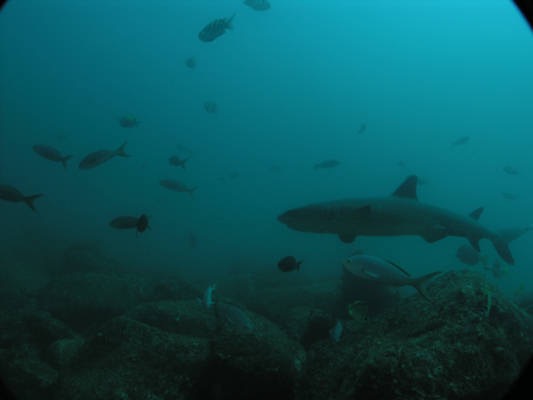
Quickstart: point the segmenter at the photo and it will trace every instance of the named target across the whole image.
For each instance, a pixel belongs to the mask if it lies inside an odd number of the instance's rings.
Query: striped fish
[[[235,16],[235,14],[229,18],[224,18],[216,19],[207,24],[198,34],[199,39],[204,42],[211,42],[219,37],[224,34],[227,29],[232,29],[232,21]]]

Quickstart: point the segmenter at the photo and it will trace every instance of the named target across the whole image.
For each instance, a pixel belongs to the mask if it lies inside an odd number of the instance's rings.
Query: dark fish
[[[35,145],[31,147],[35,153],[48,160],[61,163],[66,170],[67,166],[67,161],[73,156],[69,155],[65,156],[61,154],[59,150],[47,145]]]
[[[171,156],[168,160],[170,165],[178,167],[178,166],[183,168],[184,169],[185,169],[188,158],[184,159],[182,159],[177,156]]]
[[[89,154],[83,158],[79,165],[79,169],[90,169],[102,164],[108,161],[116,156],[126,157],[130,156],[125,152],[125,147],[128,142],[124,142],[120,147],[115,150],[101,150],[93,152]]]
[[[336,167],[341,164],[340,163],[339,161],[331,159],[332,160],[326,160],[321,162],[314,165],[314,169],[327,169]]]
[[[207,113],[214,114],[217,112],[218,108],[217,103],[213,101],[207,101],[205,102],[204,103],[204,109]]]
[[[519,174],[519,172],[515,167],[508,165],[506,165],[503,169],[504,172],[509,175],[513,175],[515,176]]]
[[[196,65],[196,61],[194,57],[190,57],[185,60],[185,64],[188,68],[193,69],[195,69]]]
[[[243,3],[254,10],[259,11],[264,11],[268,10],[272,7],[271,6],[268,0],[245,0]]]
[[[408,285],[414,287],[424,298],[428,299],[422,285],[427,281],[440,273],[440,271],[432,272],[417,278],[412,278],[408,272],[398,265],[390,261],[375,256],[367,255],[355,255],[347,258],[343,264],[344,269],[355,277],[394,287],[399,287]]]
[[[23,195],[19,190],[9,185],[0,185],[0,199],[11,202],[23,202],[27,204],[32,210],[36,211],[33,202],[40,197],[44,194],[38,194],[27,196]]]
[[[232,29],[232,21],[236,14],[229,18],[224,18],[216,19],[207,24],[198,34],[199,39],[204,42],[211,42],[221,36],[225,33],[227,29]]]
[[[462,145],[464,145],[469,142],[470,138],[469,136],[464,136],[459,138],[450,144],[452,148]]]
[[[185,240],[187,244],[188,248],[193,249],[197,247],[198,241],[196,235],[192,232],[188,232],[185,236]]]
[[[298,261],[292,256],[287,256],[278,261],[278,267],[281,271],[286,272],[288,272],[296,270],[300,271],[300,265],[301,265],[303,261]]]
[[[177,192],[183,192],[188,193],[192,196],[194,192],[197,188],[195,187],[189,187],[180,181],[174,180],[165,179],[160,181],[160,185],[170,190]]]
[[[513,193],[507,192],[502,192],[502,197],[507,200],[515,200],[519,198],[519,195]]]
[[[129,115],[131,116],[123,116],[119,118],[119,122],[120,126],[126,128],[130,128],[138,126],[140,122],[138,121],[136,117]]]
[[[143,214],[139,217],[127,216],[121,216],[114,219],[108,224],[115,229],[135,229],[139,232],[143,232],[149,228],[149,222],[147,214]]]
[[[357,134],[362,134],[366,131],[367,127],[366,123],[362,123],[359,128],[357,132]]]
[[[464,264],[472,266],[476,265],[482,261],[485,261],[485,258],[481,256],[479,252],[469,244],[464,244],[457,248],[456,257]]]

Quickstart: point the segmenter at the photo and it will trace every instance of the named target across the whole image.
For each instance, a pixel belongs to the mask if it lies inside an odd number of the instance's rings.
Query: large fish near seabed
[[[489,229],[480,224],[478,220],[484,208],[478,208],[468,216],[453,212],[446,209],[418,202],[416,190],[418,178],[414,175],[410,175],[390,196],[378,197],[349,199],[313,204],[289,210],[279,216],[278,220],[295,230],[306,232],[337,234],[342,241],[346,243],[353,242],[357,236],[386,236],[419,235],[430,244],[449,236],[465,237],[477,251],[480,239],[489,239],[502,259],[511,264],[515,263],[506,240],[497,232]]]

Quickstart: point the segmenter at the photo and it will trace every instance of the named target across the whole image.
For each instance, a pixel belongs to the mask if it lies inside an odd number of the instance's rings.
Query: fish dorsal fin
[[[409,175],[403,182],[393,193],[392,195],[396,197],[408,198],[410,199],[417,200],[417,185],[418,179],[416,175]]]
[[[396,263],[390,260],[386,259],[385,261],[386,261],[393,266],[403,273],[407,276],[409,277],[411,275],[408,272]]]
[[[484,211],[484,207],[479,207],[470,213],[469,216],[473,219],[477,221],[480,217],[483,211]]]

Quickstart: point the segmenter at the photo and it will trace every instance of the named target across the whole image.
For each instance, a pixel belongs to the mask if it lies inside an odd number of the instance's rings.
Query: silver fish
[[[168,160],[170,165],[178,167],[182,167],[184,170],[186,167],[186,163],[188,160],[188,158],[181,159],[179,156],[171,156]]]
[[[115,229],[135,229],[139,232],[144,232],[145,230],[150,228],[148,216],[145,214],[143,214],[139,217],[129,216],[121,216],[114,219],[108,224]]]
[[[108,161],[116,156],[126,157],[130,156],[125,152],[125,147],[128,142],[124,142],[120,147],[114,150],[101,150],[93,152],[89,154],[83,158],[79,165],[79,169],[91,169],[104,163]]]
[[[330,159],[331,160],[326,160],[321,162],[314,165],[314,169],[325,169],[332,168],[336,167],[340,165],[340,163],[338,160]]]
[[[166,179],[163,180],[160,180],[160,185],[170,190],[177,192],[181,192],[188,193],[192,196],[194,192],[197,188],[195,187],[189,187],[181,181]]]
[[[395,287],[406,286],[413,286],[424,298],[428,299],[423,289],[422,284],[442,272],[436,271],[417,278],[412,278],[408,272],[398,265],[392,262],[376,256],[368,255],[354,255],[347,258],[343,264],[344,269],[353,275],[359,278],[373,281],[382,284]]]
[[[29,206],[32,210],[36,211],[33,202],[40,197],[44,194],[38,194],[27,196],[23,195],[19,190],[9,185],[0,185],[0,199],[11,202],[23,202]]]
[[[211,42],[221,36],[225,33],[227,29],[232,29],[232,21],[236,14],[229,18],[224,18],[216,19],[207,24],[199,33],[198,36],[199,39],[204,42]]]
[[[67,154],[66,156],[62,155],[60,151],[53,147],[46,145],[35,145],[31,147],[35,153],[48,160],[61,163],[66,170],[67,166],[67,162],[72,156]]]

